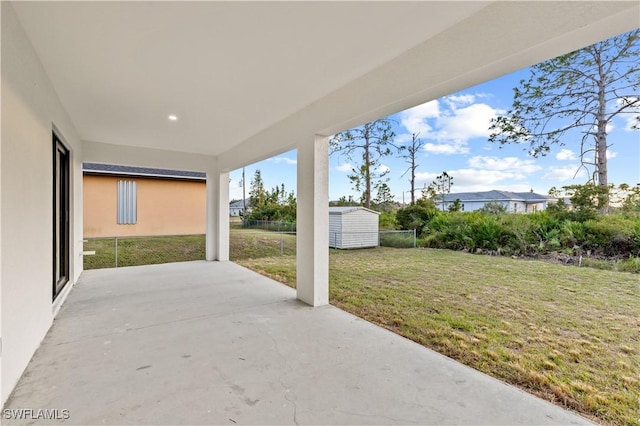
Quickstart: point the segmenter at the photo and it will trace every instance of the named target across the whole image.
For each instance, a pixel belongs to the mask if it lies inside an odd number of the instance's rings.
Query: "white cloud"
[[[549,168],[549,170],[542,178],[546,180],[562,182],[573,180],[574,178],[578,179],[587,179],[587,171],[583,168],[578,171],[578,166],[565,166],[563,167]]]
[[[607,149],[606,153],[607,159],[611,159],[617,157],[618,153],[617,152],[611,151]]]
[[[490,133],[489,127],[492,118],[494,118],[501,112],[486,104],[480,103],[476,103],[463,108],[455,109],[437,119],[437,138],[440,140],[456,140],[465,143],[470,139],[477,137],[488,137]]]
[[[351,164],[347,163],[341,163],[340,165],[336,166],[336,170],[342,172],[351,172],[353,168],[353,167]]]
[[[277,163],[282,163],[290,165],[295,165],[297,164],[297,160],[286,157],[275,157],[268,160]]]
[[[429,102],[422,104],[404,111],[400,113],[400,123],[408,130],[409,134],[415,133],[419,133],[421,137],[429,137],[432,131],[431,125],[427,124],[426,120],[436,118],[440,116],[440,108],[438,100],[434,100]]]
[[[415,174],[416,186],[421,186],[425,183],[428,185],[435,180],[435,179],[438,174],[439,173],[419,172]]]
[[[427,152],[435,154],[443,154],[447,155],[460,154],[465,154],[469,153],[469,148],[464,144],[457,142],[452,142],[446,143],[438,143],[437,144],[431,143],[426,143],[423,148]]]
[[[460,169],[448,172],[454,179],[454,184],[458,186],[466,185],[465,186],[481,183],[489,185],[504,180],[522,180],[526,178],[522,173],[509,172],[501,170],[491,170],[469,169]]]
[[[520,174],[525,173],[532,173],[540,170],[543,168],[536,164],[535,160],[522,160],[515,157],[502,157],[504,158],[488,156],[475,156],[469,159],[469,165],[473,168],[477,169],[494,170],[507,171],[516,172]]]
[[[475,102],[476,96],[472,94],[462,94],[460,95],[453,95],[445,97],[444,100],[449,106],[450,108],[454,109],[460,106],[467,105],[471,104]]]
[[[576,155],[572,150],[568,149],[561,149],[556,155],[556,159],[565,161],[574,160],[576,159]]]
[[[387,166],[383,164],[382,164],[377,168],[377,172],[381,174],[388,173],[390,170],[391,169]]]
[[[447,172],[453,179],[453,183],[452,192],[461,192],[461,187],[469,187],[473,185],[487,185],[492,187],[488,189],[496,189],[492,184],[502,181],[520,181],[526,179],[525,174],[513,172],[499,170],[465,169],[449,170]],[[416,173],[416,181],[419,186],[426,184],[431,184],[440,173]]]
[[[409,141],[412,133],[419,133],[420,137],[431,140],[425,147],[425,151],[435,154],[461,154],[468,153],[467,143],[472,138],[487,138],[490,133],[489,129],[491,120],[503,112],[484,103],[474,103],[479,98],[488,96],[484,94],[464,94],[445,97],[441,103],[436,100],[415,107],[400,113],[400,123],[408,130],[407,134],[401,135],[398,139],[399,144]]]

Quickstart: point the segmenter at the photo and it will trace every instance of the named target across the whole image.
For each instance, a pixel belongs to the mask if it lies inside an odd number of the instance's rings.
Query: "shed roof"
[[[345,214],[356,211],[361,210],[363,210],[377,215],[381,214],[378,212],[364,207],[358,206],[343,206],[339,207],[329,207],[329,214]]]
[[[143,167],[137,167],[85,162],[83,165],[83,171],[86,173],[97,174],[120,175],[152,177],[176,179],[206,180],[206,173],[200,172],[187,171],[163,169]]]

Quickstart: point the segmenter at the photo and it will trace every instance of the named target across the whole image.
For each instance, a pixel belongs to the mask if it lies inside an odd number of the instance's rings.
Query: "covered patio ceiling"
[[[15,11],[82,140],[219,156],[222,169],[230,170],[295,147],[302,140],[316,134],[326,135],[425,102],[639,26],[639,2],[471,2],[12,2]],[[168,114],[177,114],[177,122],[168,121]]]

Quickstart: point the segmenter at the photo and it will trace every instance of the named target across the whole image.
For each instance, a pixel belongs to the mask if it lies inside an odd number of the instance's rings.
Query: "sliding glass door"
[[[70,234],[69,229],[70,223],[69,219],[70,201],[69,190],[70,192],[69,177],[70,158],[69,151],[58,138],[54,132],[53,137],[53,299],[55,299],[62,289],[69,282],[69,240]]]

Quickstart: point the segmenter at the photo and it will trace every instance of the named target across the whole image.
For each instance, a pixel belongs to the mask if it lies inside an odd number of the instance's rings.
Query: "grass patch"
[[[637,424],[640,417],[640,334],[640,276],[633,274],[586,268],[572,268],[546,262],[474,255],[446,250],[377,248],[364,250],[330,250],[330,299],[332,304],[393,331],[488,374],[527,390],[550,401],[577,411],[605,424]],[[237,259],[238,263],[291,286],[295,286],[295,255]],[[233,233],[232,247],[241,245],[242,235]]]
[[[234,261],[238,261],[246,259],[252,259],[270,257],[295,255],[296,251],[296,236],[293,234],[280,233],[254,229],[232,229],[230,237],[230,260]]]
[[[118,267],[166,263],[199,260],[205,259],[205,235],[189,235],[187,236],[153,237],[135,238],[118,238]],[[115,267],[115,241],[112,237],[103,239],[91,239],[84,243],[84,251],[95,250],[97,254],[84,256],[84,270]]]

